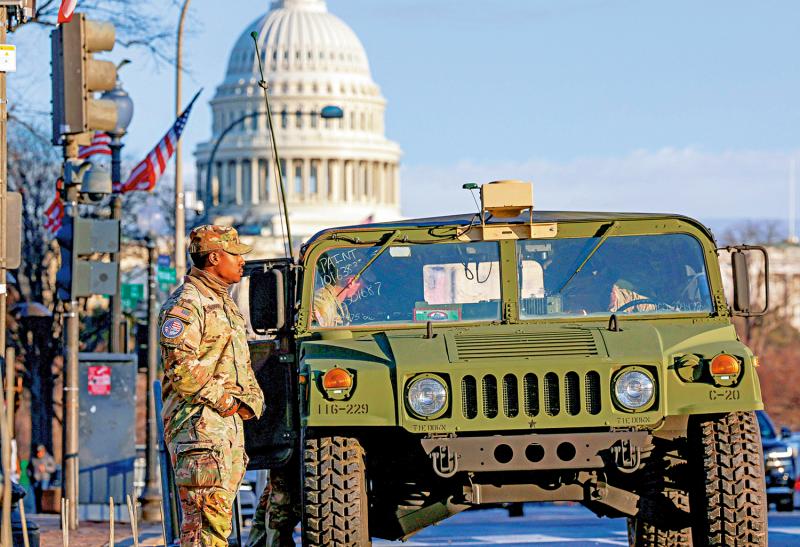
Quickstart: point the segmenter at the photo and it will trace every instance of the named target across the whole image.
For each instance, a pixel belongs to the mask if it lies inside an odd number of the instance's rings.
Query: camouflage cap
[[[205,225],[194,228],[190,234],[189,254],[205,253],[217,250],[223,250],[231,254],[238,255],[246,254],[252,251],[252,247],[240,242],[238,233],[235,228],[215,225]]]

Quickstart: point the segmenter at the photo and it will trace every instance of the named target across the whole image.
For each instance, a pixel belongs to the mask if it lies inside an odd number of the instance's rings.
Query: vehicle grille
[[[458,334],[453,337],[455,353],[453,361],[465,361],[485,359],[501,359],[505,358],[524,359],[546,357],[585,356],[598,356],[598,349],[592,332],[584,329],[564,329],[559,331],[554,331],[531,333],[516,333],[487,335],[481,334]]]
[[[570,371],[563,374],[548,372],[543,375],[528,373],[520,378],[513,374],[504,374],[500,387],[496,375],[488,374],[478,378],[471,375],[464,376],[461,381],[462,415],[468,419],[477,419],[479,408],[485,418],[497,418],[502,408],[502,417],[515,418],[522,412],[527,417],[568,415],[576,416],[582,413],[596,415],[601,412],[601,385],[600,374],[596,371],[591,371],[581,374],[575,371]]]

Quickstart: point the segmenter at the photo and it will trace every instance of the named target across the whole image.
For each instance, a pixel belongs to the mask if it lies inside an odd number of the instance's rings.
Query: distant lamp
[[[322,108],[320,112],[321,118],[326,119],[339,119],[343,118],[344,114],[342,108],[334,105],[329,105]]]
[[[134,111],[133,102],[129,95],[122,87],[121,82],[117,79],[115,87],[111,90],[104,92],[100,98],[110,100],[114,102],[117,108],[117,122],[113,134],[117,136],[121,136],[125,134],[131,122]],[[126,59],[118,65],[118,69],[130,62]]]

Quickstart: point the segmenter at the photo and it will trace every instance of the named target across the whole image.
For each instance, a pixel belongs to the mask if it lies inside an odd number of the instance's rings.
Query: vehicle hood
[[[473,363],[488,366],[505,363],[562,359],[566,361],[589,360],[610,363],[650,364],[669,363],[682,354],[693,353],[711,357],[723,351],[741,355],[748,350],[738,340],[732,325],[719,321],[696,322],[690,321],[638,321],[619,321],[620,331],[608,331],[607,325],[585,324],[498,325],[464,328],[434,328],[433,337],[429,339],[422,330],[392,331],[369,334],[348,339],[322,340],[303,343],[303,357],[379,363],[403,368],[440,367],[448,364]]]

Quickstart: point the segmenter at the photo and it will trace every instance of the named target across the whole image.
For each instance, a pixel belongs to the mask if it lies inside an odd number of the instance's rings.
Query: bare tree
[[[49,125],[49,106],[20,100],[9,113],[11,121],[8,138],[8,176],[10,189],[20,191],[23,198],[23,251],[22,266],[15,273],[15,291],[21,299],[14,310],[12,339],[26,363],[25,384],[31,391],[32,407],[32,445],[45,444],[50,450],[54,449],[52,431],[54,414],[53,389],[55,377],[61,372],[53,368],[61,351],[60,330],[60,306],[54,295],[54,274],[59,264],[59,248],[44,226],[45,220],[44,211],[55,196],[55,183],[61,169],[60,151],[50,144]],[[175,6],[176,0],[81,0],[79,10],[94,19],[109,21],[115,25],[119,46],[147,51],[158,64],[173,64],[174,21],[165,16],[165,10]],[[41,51],[49,51],[47,33],[41,29],[55,26],[61,0],[41,0],[32,19],[14,31],[28,33],[38,31],[42,44]],[[89,328],[83,330],[82,340],[88,349],[97,345],[104,319],[87,315]],[[136,199],[131,199],[128,208],[135,207]]]

